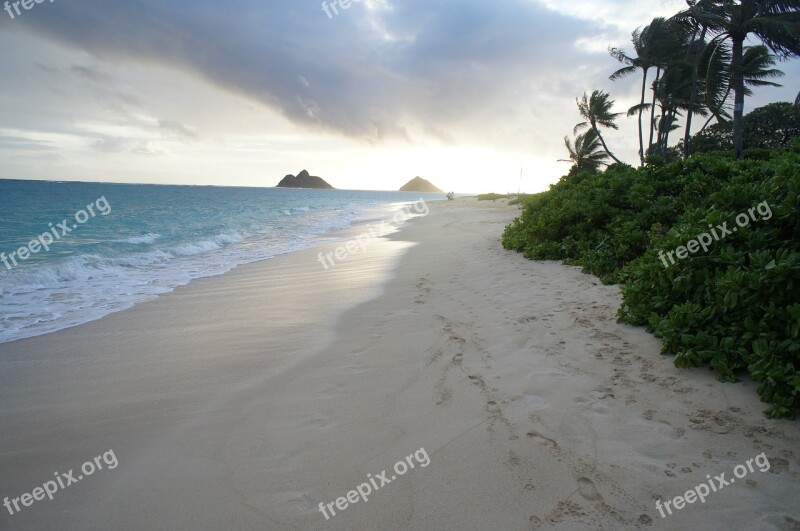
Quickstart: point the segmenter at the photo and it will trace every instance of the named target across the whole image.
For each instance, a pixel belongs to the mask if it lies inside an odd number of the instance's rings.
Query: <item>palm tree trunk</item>
[[[643,111],[643,106],[645,102],[646,94],[646,84],[648,72],[649,69],[644,69],[643,74],[640,106],[638,114],[639,142],[640,150],[639,149],[640,161],[640,165],[644,166],[645,153],[643,145],[643,127],[642,123]]]
[[[712,114],[706,121],[701,129],[701,131],[705,129],[710,123],[715,117],[718,123],[724,123],[724,122],[714,109],[709,105],[707,105]],[[729,83],[725,96],[720,100],[723,102],[727,101],[731,91],[731,87]]]
[[[598,129],[594,129],[604,149],[609,156],[617,163],[621,163],[621,161],[612,153],[611,153]]]
[[[692,127],[693,110],[696,103],[699,81],[699,73],[700,61],[702,57],[702,53],[705,43],[705,37],[707,32],[707,28],[704,24],[700,37],[695,56],[692,78],[691,95],[690,94],[689,108],[687,112],[686,127],[684,135],[683,156],[685,160],[690,156],[691,125]]]
[[[744,36],[732,35],[732,42],[731,83],[733,87],[734,95],[733,126],[733,140],[736,158],[740,160],[743,158],[743,120],[744,98],[743,53],[743,48]]]
[[[661,154],[662,158],[666,159],[668,154],[668,147],[669,137],[671,133],[672,128],[677,112],[676,110],[672,110],[669,114],[668,120],[665,125],[665,129],[664,133],[663,142],[661,149]]]
[[[656,86],[660,78],[661,68],[657,67],[656,79],[653,84],[653,99],[651,108],[650,127],[650,135],[649,139],[648,154],[653,146],[653,139],[655,127],[655,117],[656,95]]]
[[[702,132],[710,123],[716,117],[713,113],[706,121],[702,127],[701,128],[699,132]]]
[[[661,157],[665,159],[665,151],[666,147],[665,142],[667,133],[669,130],[669,125],[671,118],[671,110],[664,108],[662,117],[659,124],[655,148],[656,153]]]

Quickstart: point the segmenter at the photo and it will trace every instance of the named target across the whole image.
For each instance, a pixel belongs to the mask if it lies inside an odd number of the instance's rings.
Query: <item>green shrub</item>
[[[638,169],[616,164],[602,173],[581,173],[565,176],[547,192],[536,194],[526,200],[522,216],[507,227],[502,242],[507,248],[516,250],[533,259],[556,259],[581,266],[585,272],[595,274],[605,282],[616,282],[623,266],[643,253],[649,245],[654,227],[672,226],[683,205],[699,205],[724,179],[726,170],[719,159],[707,156],[699,156],[688,161],[666,165],[655,159],[646,168]]]
[[[499,199],[504,199],[508,197],[509,196],[501,194],[493,193],[490,193],[486,194],[481,194],[476,197],[480,201],[491,200],[493,201]]]
[[[708,366],[717,371],[721,380],[732,381],[745,370],[759,383],[758,394],[773,405],[765,412],[772,417],[792,417],[800,404],[800,201],[800,158],[797,141],[789,149],[752,152],[752,158],[736,162],[726,155],[703,154],[670,164],[652,158],[646,167],[638,169],[617,165],[600,174],[577,174],[566,176],[546,192],[526,198],[522,215],[507,226],[502,238],[503,245],[534,259],[557,259],[580,266],[607,282],[623,282],[623,304],[618,314],[622,321],[645,326],[663,340],[663,353],[673,353],[678,367]],[[771,219],[760,219],[711,244],[706,252],[697,252],[666,268],[662,257],[719,224],[735,227],[736,216],[764,203],[772,213]]]
[[[773,404],[765,413],[771,417],[792,417],[800,403],[800,208],[800,158],[787,153],[778,162],[750,161],[731,163],[731,176],[728,184],[709,197],[708,204],[685,211],[669,232],[656,239],[645,254],[623,268],[623,304],[619,312],[621,320],[633,324],[647,324],[650,330],[663,339],[663,353],[676,353],[675,364],[681,367],[708,366],[714,369],[722,380],[732,381],[745,369],[759,384],[758,392],[762,399]],[[773,217],[760,219],[713,243],[709,249],[665,267],[659,256],[687,243],[700,233],[726,221],[733,228],[735,217],[758,204],[768,205]]]

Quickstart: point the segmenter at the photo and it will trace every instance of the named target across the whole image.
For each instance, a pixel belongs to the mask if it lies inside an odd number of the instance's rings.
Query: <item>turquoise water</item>
[[[194,279],[221,274],[239,265],[310,247],[330,232],[347,228],[373,208],[423,199],[427,201],[443,199],[441,194],[411,194],[391,192],[106,184],[0,180],[0,331],[0,343],[37,335],[90,321],[167,292]]]

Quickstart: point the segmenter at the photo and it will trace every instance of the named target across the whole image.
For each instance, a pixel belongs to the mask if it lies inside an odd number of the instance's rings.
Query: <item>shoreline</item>
[[[259,258],[241,263],[235,264],[229,269],[222,272],[212,272],[171,286],[164,293],[148,294],[140,294],[132,301],[128,301],[125,307],[108,310],[103,315],[88,317],[62,316],[63,323],[59,324],[58,328],[42,331],[38,331],[33,335],[0,341],[0,346],[16,342],[57,333],[104,319],[117,313],[129,311],[139,305],[156,300],[163,296],[168,296],[176,290],[186,287],[198,281],[220,277],[231,273],[243,267],[271,261],[277,258],[308,250],[332,242],[354,237],[353,235],[365,227],[369,227],[372,222],[388,219],[399,209],[402,203],[393,202],[378,206],[369,207],[360,214],[358,218],[354,219],[349,227],[324,233],[313,233],[300,235],[305,239],[308,235],[312,238],[308,244],[289,251],[281,251],[274,255],[267,258]]]
[[[500,232],[518,211],[502,203],[461,200],[432,204],[430,216],[413,221],[334,271],[324,271],[312,253],[245,266],[223,276],[200,280],[153,301],[69,331],[57,340],[31,339],[67,358],[41,356],[7,365],[8,344],[0,345],[4,433],[0,437],[0,497],[20,493],[103,450],[114,449],[119,467],[8,518],[15,528],[175,528],[362,529],[375,528],[634,529],[723,525],[780,529],[800,520],[792,493],[798,478],[796,422],[766,420],[752,382],[721,384],[709,371],[676,369],[659,351],[659,341],[641,329],[616,323],[619,290],[573,268],[550,262],[533,262],[500,247]],[[711,476],[730,471],[764,451],[772,467],[680,510],[661,519],[654,503],[673,499]],[[430,466],[420,466],[326,520],[317,505],[334,501],[421,448],[426,448]],[[20,381],[41,369],[61,376],[61,380]],[[312,327],[328,309],[337,315],[329,327]],[[264,313],[272,311],[274,334],[265,332]],[[205,317],[207,307],[218,312],[220,319]]]

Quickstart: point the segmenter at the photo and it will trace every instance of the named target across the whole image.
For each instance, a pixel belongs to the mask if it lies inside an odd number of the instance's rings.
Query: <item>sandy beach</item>
[[[798,422],[767,420],[752,381],[722,385],[708,369],[678,370],[660,351],[660,342],[642,329],[616,323],[619,289],[559,263],[530,261],[501,247],[499,235],[519,210],[504,203],[463,199],[430,204],[430,212],[325,271],[317,258],[343,243],[334,241],[195,282],[129,310],[61,332],[0,345],[0,497],[19,497],[61,474],[112,449],[119,466],[104,468],[13,514],[0,506],[1,529],[476,529],[800,529]],[[712,481],[715,490],[679,509],[673,499]],[[352,240],[365,229],[358,226],[339,236]],[[673,503],[661,515],[656,501]]]

